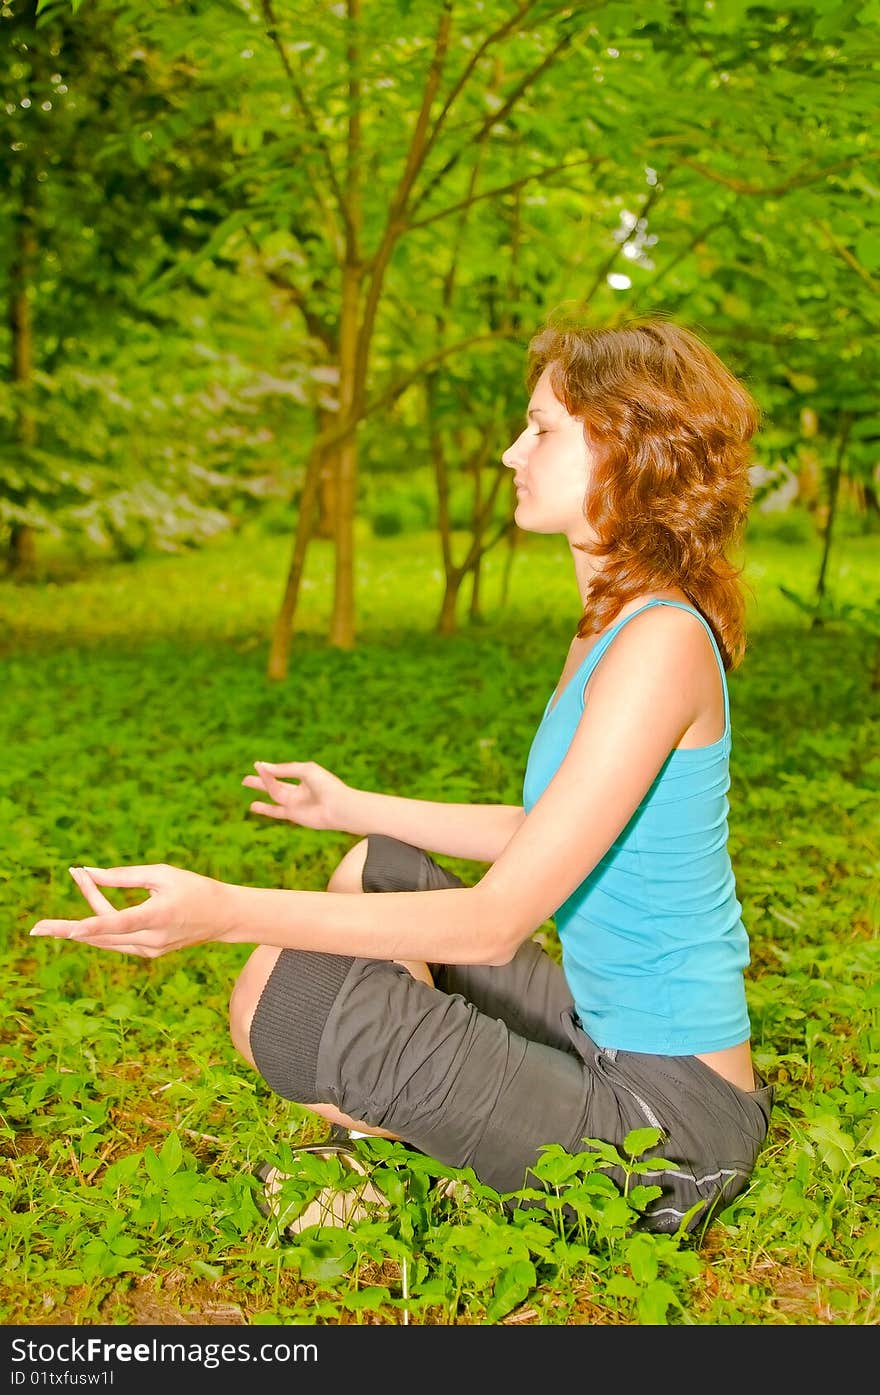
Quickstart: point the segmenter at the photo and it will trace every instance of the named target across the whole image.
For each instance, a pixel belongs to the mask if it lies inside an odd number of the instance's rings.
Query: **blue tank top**
[[[558,770],[584,711],[584,689],[589,676],[623,624],[655,605],[671,605],[694,614],[707,630],[720,667],[724,697],[725,734],[716,742],[704,747],[672,750],[635,813],[595,868],[555,912],[565,974],[584,1030],[601,1047],[663,1055],[695,1054],[724,1049],[748,1039],[750,1032],[743,972],[749,961],[749,946],[728,851],[729,763],[731,744],[729,701],[724,665],[710,625],[694,607],[677,601],[652,600],[612,626],[598,641],[551,707],[552,695],[531,744],[524,778],[523,804],[527,814]]]

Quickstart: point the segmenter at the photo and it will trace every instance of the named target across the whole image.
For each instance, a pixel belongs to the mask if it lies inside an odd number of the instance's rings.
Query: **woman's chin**
[[[524,531],[537,534],[546,534],[557,532],[558,528],[548,525],[546,521],[542,522],[539,514],[534,508],[530,508],[527,500],[519,499],[513,516],[516,526]]]

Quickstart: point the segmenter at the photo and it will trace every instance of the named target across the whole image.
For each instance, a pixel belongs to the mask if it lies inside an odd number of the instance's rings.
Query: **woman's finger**
[[[74,923],[76,929],[67,937],[74,939],[92,934],[111,936],[115,939],[152,929],[153,923],[151,912],[151,901],[148,900],[137,905],[103,914]]]
[[[97,885],[152,890],[159,889],[165,869],[162,865],[147,865],[145,866],[130,866],[107,868],[98,868],[89,866],[82,868]]]
[[[98,917],[82,920],[54,919],[44,919],[37,922],[29,932],[29,936],[36,937],[71,938],[72,934],[83,926],[97,925]]]
[[[92,933],[120,935],[136,933],[149,928],[151,923],[147,909],[150,905],[149,901],[121,910],[114,910],[80,920],[62,919],[46,919],[38,921],[28,933],[32,936],[46,936],[71,939]]]
[[[117,908],[109,901],[97,887],[83,867],[72,867],[68,869],[78,888],[92,909],[99,915],[115,912]]]
[[[284,763],[266,762],[255,762],[255,768],[264,768],[274,775],[280,777],[289,777],[300,778],[308,772],[310,763],[304,762],[288,762]]]
[[[139,943],[114,940],[103,942],[96,939],[86,938],[77,936],[75,940],[76,944],[83,944],[90,948],[98,948],[104,951],[149,959],[157,956]]]
[[[156,957],[157,951],[153,948],[143,944],[139,941],[91,934],[87,936],[80,935],[68,937],[74,943],[83,944],[91,948],[96,948],[106,951],[129,954],[136,954],[141,957]]]
[[[265,789],[269,793],[280,802],[283,796],[289,795],[291,787],[276,779],[266,767],[261,763],[256,763],[256,768],[259,774]]]
[[[285,810],[279,805],[272,805],[254,800],[249,807],[250,811],[256,814],[260,814],[277,819],[283,819],[287,816]]]

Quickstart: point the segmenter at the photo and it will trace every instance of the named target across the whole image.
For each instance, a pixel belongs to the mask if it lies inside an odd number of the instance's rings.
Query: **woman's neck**
[[[589,553],[576,546],[570,539],[569,546],[572,556],[574,566],[576,583],[580,597],[582,609],[586,608],[592,583],[602,568],[603,559],[594,557]]]

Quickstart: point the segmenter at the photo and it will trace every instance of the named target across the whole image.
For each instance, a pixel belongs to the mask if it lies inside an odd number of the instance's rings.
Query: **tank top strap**
[[[618,631],[628,622],[647,609],[657,606],[669,606],[686,611],[694,615],[704,627],[709,638],[719,666],[721,676],[724,710],[724,740],[730,737],[730,710],[729,695],[724,662],[715,636],[709,623],[697,608],[689,603],[661,598],[653,598],[628,615],[616,622],[589,654],[585,678],[591,673],[594,665]],[[589,660],[593,660],[593,664],[589,664]]]

